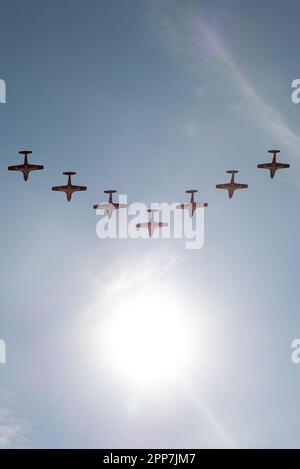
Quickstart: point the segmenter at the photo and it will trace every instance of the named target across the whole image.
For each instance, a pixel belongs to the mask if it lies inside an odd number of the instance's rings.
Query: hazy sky
[[[291,81],[299,76],[299,1],[218,0],[51,0],[0,0],[0,77],[7,82],[7,104],[0,106],[1,130],[1,292],[0,337],[7,342],[7,365],[0,365],[0,447],[165,447],[169,448],[236,447],[299,447],[300,367],[291,362],[291,341],[300,336],[300,307],[298,277],[300,115],[300,107],[291,102]],[[174,380],[153,390],[138,389],[111,365],[111,349],[103,347],[103,333],[117,307],[125,314],[130,310],[130,292],[143,292],[144,284],[150,287],[149,298],[142,294],[140,309],[151,300],[154,305],[157,288],[171,317],[175,309],[188,328],[195,323],[191,367]],[[184,191],[192,186],[199,189],[198,198],[206,201],[204,248],[196,251],[185,250],[183,240],[99,240],[96,235],[97,217],[91,206],[103,200],[103,190],[114,186],[132,202],[185,201]],[[32,162],[45,164],[45,172],[33,174],[26,185],[19,174],[9,173],[6,167],[19,161],[18,150],[25,148],[33,150]],[[77,170],[75,182],[89,186],[86,193],[76,194],[69,205],[63,195],[50,191],[52,185],[64,183],[63,170]],[[258,162],[268,161],[268,148],[281,148],[281,159],[291,165],[290,170],[278,172],[272,181],[266,171],[255,169]],[[238,192],[230,202],[225,192],[215,190],[215,184],[226,180],[226,169],[239,168],[238,181],[250,184],[248,190]],[[172,319],[166,337],[166,349],[174,331]],[[155,335],[149,345],[156,349]]]

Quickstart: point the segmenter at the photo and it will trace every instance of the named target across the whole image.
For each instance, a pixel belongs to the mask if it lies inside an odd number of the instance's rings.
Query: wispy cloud
[[[99,276],[92,279],[93,289],[96,292],[95,299],[91,306],[80,315],[81,319],[99,310],[99,304],[104,305],[110,304],[110,302],[120,294],[133,289],[148,282],[154,281],[159,282],[176,262],[176,256],[161,253],[156,256],[152,254],[151,256],[140,257],[131,261],[127,260],[123,261],[119,259],[112,265],[108,271],[106,270],[100,273]]]
[[[296,154],[300,154],[300,138],[290,127],[279,111],[275,109],[260,96],[255,87],[245,75],[219,37],[217,33],[208,23],[200,10],[193,1],[185,3],[174,0],[163,0],[155,1],[151,2],[150,20],[153,26],[170,53],[183,57],[185,60],[202,61],[204,51],[213,56],[219,65],[218,72],[220,71],[233,83],[237,93],[247,107],[248,114],[278,142]]]
[[[0,449],[19,449],[37,447],[36,435],[32,423],[23,418],[17,417],[15,413],[11,410],[13,401],[16,396],[16,394],[3,389],[0,393]]]
[[[15,417],[13,413],[8,409],[0,408],[0,449],[28,448],[32,446],[31,440],[32,434],[32,429],[30,425],[25,421]]]

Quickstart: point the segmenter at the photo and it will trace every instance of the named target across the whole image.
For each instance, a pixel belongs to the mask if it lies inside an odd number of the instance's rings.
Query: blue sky
[[[298,417],[299,409],[300,371],[291,361],[291,342],[300,335],[298,273],[299,188],[300,108],[291,102],[291,81],[299,76],[299,2],[264,1],[90,0],[36,1],[1,0],[0,57],[0,77],[7,82],[7,104],[0,105],[2,170],[0,174],[2,195],[1,212],[1,294],[0,337],[7,342],[7,364],[0,367],[0,447],[195,447],[299,447]],[[202,319],[207,328],[196,328],[193,365],[187,374],[153,393],[138,390],[113,372],[108,351],[102,348],[102,334],[116,304],[128,301],[128,291],[140,291],[144,282],[157,288],[171,314],[173,302],[180,304],[179,312],[189,324]],[[133,202],[184,201],[186,188],[199,188],[199,198],[209,203],[205,216],[205,245],[198,251],[188,251],[181,240],[99,240],[96,235],[97,218],[92,209],[107,187],[115,187]],[[32,162],[45,164],[45,172],[33,175],[25,185],[19,175],[7,172],[6,167],[18,161],[17,151],[25,147],[33,150]],[[76,194],[71,204],[67,204],[62,195],[50,191],[52,185],[63,183],[63,170],[77,170],[76,182],[89,186],[86,193]],[[213,186],[226,179],[225,170],[233,167],[239,169],[238,181],[249,183],[249,189],[237,194],[231,201]],[[267,149],[280,147],[282,160],[291,163],[290,171],[282,171],[271,181],[267,172],[255,169],[258,162],[268,161]]]

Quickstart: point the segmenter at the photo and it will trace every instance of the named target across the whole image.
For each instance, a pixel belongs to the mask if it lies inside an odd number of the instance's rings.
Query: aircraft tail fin
[[[273,157],[272,162],[275,163],[276,163],[276,158],[278,153],[280,153],[280,150],[272,149],[267,151],[269,152],[269,153],[273,155]]]
[[[184,191],[189,194],[193,194],[198,192],[198,190],[194,189],[191,189]]]
[[[109,203],[112,203],[112,200],[113,194],[117,192],[117,190],[113,189],[107,189],[109,190],[104,190],[104,193],[109,194]]]
[[[65,171],[67,172],[63,172],[63,175],[71,176],[76,174],[76,172],[72,171]]]
[[[233,174],[235,174],[239,172],[238,170],[227,170],[226,173]]]

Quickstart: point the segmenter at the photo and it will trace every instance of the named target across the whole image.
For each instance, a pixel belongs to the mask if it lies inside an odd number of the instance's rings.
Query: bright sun
[[[117,300],[113,301],[112,309],[105,322],[102,326],[102,351],[105,355],[110,369],[129,384],[138,389],[161,389],[180,377],[190,366],[194,356],[193,349],[194,331],[193,322],[189,319],[188,305],[181,304],[177,291],[159,283],[147,282],[134,288],[119,294]]]

